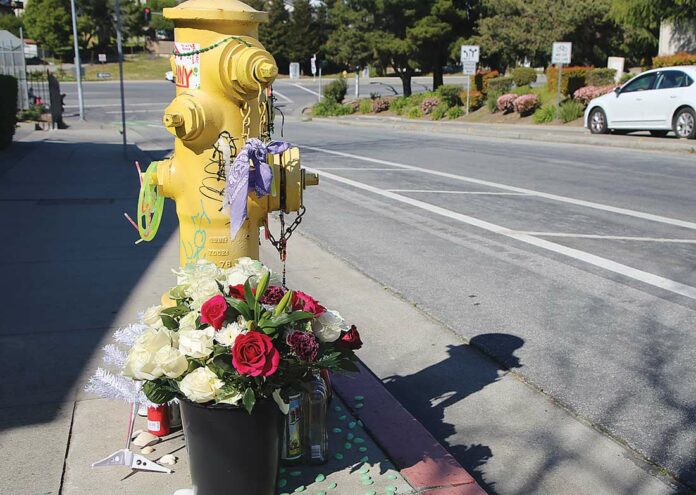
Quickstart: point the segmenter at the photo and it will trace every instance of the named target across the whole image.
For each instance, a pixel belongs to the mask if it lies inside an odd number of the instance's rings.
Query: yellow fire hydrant
[[[270,142],[271,102],[268,97],[268,88],[277,76],[278,69],[274,59],[257,40],[258,25],[267,20],[267,13],[257,11],[238,0],[188,0],[175,7],[164,9],[164,17],[175,21],[175,49],[171,62],[176,81],[176,96],[166,109],[163,118],[164,126],[175,136],[174,153],[162,162],[154,162],[143,176],[144,201],[142,189],[139,215],[157,202],[161,212],[162,196],[175,200],[180,227],[180,261],[182,266],[204,259],[213,261],[223,268],[231,266],[237,258],[244,256],[259,259],[259,228],[271,211],[298,212],[302,206],[304,187],[318,184],[318,177],[301,169],[298,148],[291,147],[275,154],[266,151],[265,143]],[[238,230],[231,236],[231,217],[228,193],[235,180],[246,183],[248,177],[240,176],[232,166],[243,151],[250,156],[256,152],[257,159],[250,162],[245,174],[258,177],[258,153],[266,154],[264,168],[272,172],[272,183],[267,195],[259,194],[252,183],[241,192],[246,199],[246,216],[238,220]],[[138,221],[144,240],[152,226],[149,222],[159,222],[157,214]]]

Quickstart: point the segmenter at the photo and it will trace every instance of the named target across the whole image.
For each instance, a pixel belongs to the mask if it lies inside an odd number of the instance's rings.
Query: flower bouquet
[[[229,493],[230,479],[223,479],[224,472],[231,476],[240,493],[273,493],[278,459],[278,447],[282,412],[287,412],[288,392],[306,387],[314,375],[322,370],[337,371],[357,371],[354,351],[363,345],[355,326],[349,327],[337,312],[327,309],[309,295],[282,287],[274,274],[260,262],[242,257],[232,268],[222,269],[204,260],[177,270],[177,285],[168,292],[171,304],[149,308],[143,315],[140,333],[134,339],[123,364],[123,375],[142,383],[142,391],[151,403],[164,404],[176,398],[180,400],[193,481],[201,494]]]

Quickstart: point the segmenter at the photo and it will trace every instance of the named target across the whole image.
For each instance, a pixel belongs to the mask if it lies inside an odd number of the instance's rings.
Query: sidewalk
[[[696,153],[696,140],[682,140],[671,137],[653,137],[645,133],[629,135],[594,135],[582,127],[554,125],[492,124],[457,121],[431,121],[400,118],[402,117],[354,116],[327,118],[311,118],[319,122],[324,121],[346,125],[371,126],[386,126],[407,131],[446,133],[461,136],[474,136],[518,140],[600,146],[615,148],[637,149],[649,151],[661,151],[677,153]]]
[[[131,144],[124,155],[119,134],[111,127],[71,121],[69,130],[44,132],[21,129],[11,149],[0,155],[0,226],[8,235],[2,246],[5,281],[4,301],[6,310],[0,314],[0,358],[6,366],[0,390],[0,461],[4,467],[0,475],[0,492],[14,495],[55,494],[69,495],[132,494],[172,494],[176,489],[191,487],[183,436],[179,430],[154,447],[150,460],[172,452],[178,459],[172,475],[138,472],[122,467],[91,469],[90,464],[124,447],[128,418],[128,405],[89,396],[83,389],[96,367],[101,365],[101,348],[110,341],[113,330],[135,319],[138,311],[156,302],[172,281],[171,269],[179,262],[174,207],[169,201],[156,241],[135,246],[136,234],[123,218],[123,211],[134,212],[137,201],[138,181],[132,161],[146,163],[168,150],[142,151]],[[280,472],[279,493],[299,492],[350,495],[402,493],[437,495],[480,495],[484,493],[443,447],[384,389],[383,385],[367,370],[353,378],[336,378],[337,396],[331,406],[330,438],[331,460],[326,466],[287,468]],[[144,428],[144,418],[139,418],[135,429]]]

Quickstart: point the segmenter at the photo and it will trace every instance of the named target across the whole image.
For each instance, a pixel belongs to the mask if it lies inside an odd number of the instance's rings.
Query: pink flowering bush
[[[431,113],[440,103],[439,98],[435,97],[425,97],[422,102],[420,109],[422,114],[427,115]]]
[[[526,116],[531,114],[538,108],[540,107],[540,100],[537,94],[526,94],[518,97],[514,100],[513,104],[514,110],[522,116]]]
[[[505,113],[509,113],[514,111],[514,102],[518,97],[518,95],[511,93],[501,95],[496,102],[496,107],[498,111]]]
[[[580,88],[574,92],[573,97],[575,100],[581,103],[586,106],[591,100],[598,97],[613,91],[616,85],[612,84],[611,85],[601,86],[587,86]]]

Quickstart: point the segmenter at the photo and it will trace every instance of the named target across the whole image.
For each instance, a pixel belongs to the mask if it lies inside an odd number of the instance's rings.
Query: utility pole
[[[124,92],[123,69],[123,59],[122,42],[121,23],[120,0],[116,0],[116,20],[117,42],[117,51],[119,67],[120,94],[121,108],[122,127],[123,147],[124,155],[126,154],[127,150],[126,125],[125,120],[125,99]]]
[[[79,117],[81,121],[85,120],[83,95],[82,86],[81,61],[80,56],[78,39],[76,7],[75,4],[75,0],[71,0],[72,27],[73,31],[74,49],[75,53],[74,62],[76,69],[76,74],[78,94]]]

